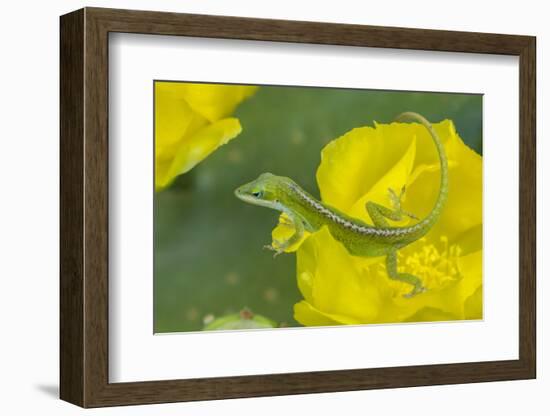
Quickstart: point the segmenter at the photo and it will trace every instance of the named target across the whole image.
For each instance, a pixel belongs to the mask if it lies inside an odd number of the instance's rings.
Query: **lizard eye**
[[[260,191],[256,191],[258,192],[253,192],[252,195],[257,198],[259,198],[264,194]]]

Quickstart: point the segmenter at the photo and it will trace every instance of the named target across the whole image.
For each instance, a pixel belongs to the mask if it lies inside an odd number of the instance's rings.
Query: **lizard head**
[[[281,196],[284,195],[284,188],[287,186],[290,179],[283,177],[274,175],[270,173],[263,173],[255,180],[241,186],[235,190],[236,197],[248,203],[255,205],[263,206],[281,211]]]

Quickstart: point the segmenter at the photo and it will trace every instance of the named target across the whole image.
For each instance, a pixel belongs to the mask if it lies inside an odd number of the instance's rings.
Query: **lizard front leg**
[[[295,232],[287,239],[282,241],[278,240],[274,241],[275,244],[265,245],[264,248],[274,251],[274,257],[282,253],[291,246],[299,241],[303,236],[305,229],[302,221],[294,216],[290,216],[290,223],[294,226]],[[289,223],[285,223],[289,225]]]
[[[393,250],[387,255],[386,262],[386,267],[388,276],[392,279],[404,282],[409,284],[413,286],[413,289],[408,293],[403,296],[409,298],[426,290],[423,286],[421,281],[418,277],[408,273],[402,273],[398,272],[397,267],[397,250]]]

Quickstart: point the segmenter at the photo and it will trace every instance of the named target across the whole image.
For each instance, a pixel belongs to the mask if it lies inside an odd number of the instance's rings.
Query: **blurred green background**
[[[246,307],[277,322],[290,326],[298,325],[293,318],[293,306],[301,297],[296,285],[295,270],[295,254],[284,254],[273,259],[273,253],[261,248],[271,242],[271,231],[277,222],[278,214],[271,210],[246,204],[236,199],[232,193],[235,188],[265,172],[291,177],[314,196],[319,197],[315,176],[323,146],[353,128],[378,122],[387,123],[404,110],[418,112],[434,123],[446,118],[453,120],[460,136],[466,144],[481,154],[482,138],[482,95],[382,91],[262,86],[257,93],[238,107],[235,115],[241,122],[243,131],[238,137],[219,149],[188,173],[180,176],[173,185],[166,190],[155,194],[155,245],[154,310],[155,333],[202,330],[204,317],[216,317],[237,312]]]

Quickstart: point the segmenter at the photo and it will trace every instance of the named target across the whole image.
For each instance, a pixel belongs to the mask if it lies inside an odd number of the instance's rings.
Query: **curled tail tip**
[[[409,119],[415,120],[424,123],[430,124],[423,116],[415,112],[410,111],[406,111],[401,113],[393,119],[395,120],[393,121],[400,122]]]

